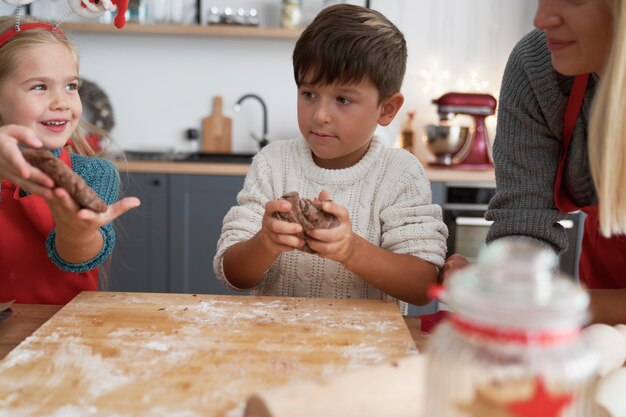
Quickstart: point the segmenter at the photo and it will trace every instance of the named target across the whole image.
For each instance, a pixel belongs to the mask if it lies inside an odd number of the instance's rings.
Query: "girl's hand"
[[[461,255],[457,254],[453,254],[447,258],[444,264],[439,273],[439,282],[443,284],[456,272],[470,265],[470,262],[466,258]]]
[[[109,223],[132,208],[139,206],[140,202],[136,197],[125,198],[109,206],[104,213],[97,213],[87,209],[82,209],[76,204],[65,190],[57,187],[53,192],[53,196],[46,200],[55,220],[56,238],[55,244],[58,255],[67,262],[75,264],[85,262],[93,258],[102,250],[103,238],[99,230],[101,226]]]
[[[40,148],[43,144],[35,135],[31,128],[15,125],[6,125],[0,127],[0,179],[5,179],[33,194],[46,198],[52,198],[52,193],[51,189],[54,185],[53,180],[37,168],[33,167],[25,161],[19,148],[17,143],[21,143],[36,148]]]
[[[309,230],[308,235],[307,243],[311,249],[315,251],[319,256],[345,264],[355,251],[357,236],[353,232],[348,210],[330,200],[330,194],[326,191],[322,191],[319,196],[319,199],[322,204],[322,210],[328,213],[335,215],[339,221],[339,225],[330,229],[321,229]]]
[[[262,222],[262,227],[258,235],[265,250],[273,255],[278,256],[280,253],[289,251],[304,246],[304,240],[295,235],[302,232],[303,228],[300,224],[280,220],[274,217],[274,212],[289,212],[291,208],[291,204],[287,201],[283,199],[269,201],[265,206],[265,213]]]
[[[108,206],[106,211],[102,213],[98,213],[88,209],[80,208],[72,199],[66,190],[61,188],[57,188],[53,190],[53,196],[46,200],[50,208],[56,225],[57,231],[67,231],[79,235],[86,232],[92,232],[107,224],[128,211],[140,205],[140,200],[135,197],[130,197],[124,198]]]

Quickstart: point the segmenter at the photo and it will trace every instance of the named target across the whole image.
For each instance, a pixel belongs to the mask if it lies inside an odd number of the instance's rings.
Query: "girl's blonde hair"
[[[21,52],[27,48],[35,46],[55,44],[59,43],[66,46],[73,56],[78,71],[79,68],[79,58],[78,53],[74,45],[64,34],[59,31],[53,31],[42,28],[26,30],[13,37],[0,47],[0,84],[16,71]],[[71,136],[72,142],[68,147],[74,152],[83,155],[94,156],[96,153],[87,140],[83,131],[89,131],[95,133],[104,138],[108,141],[108,136],[105,131],[96,127],[84,120],[80,120],[79,127]],[[15,25],[15,16],[2,16],[0,19],[0,33],[3,33]],[[38,20],[22,16],[21,21],[22,24],[38,22]],[[3,123],[0,119],[0,124]]]
[[[622,0],[607,0],[613,9],[613,38],[610,56],[601,79],[600,87],[594,99],[590,123],[588,145],[591,170],[599,201],[600,231],[605,236],[626,234],[626,120],[625,116],[626,102],[626,15]]]

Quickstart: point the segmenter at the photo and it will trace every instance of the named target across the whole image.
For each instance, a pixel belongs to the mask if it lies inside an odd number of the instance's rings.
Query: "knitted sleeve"
[[[386,188],[390,190],[390,201],[380,213],[381,229],[381,247],[392,252],[416,256],[439,267],[443,265],[445,259],[448,230],[442,219],[442,213],[440,205],[432,204],[431,188],[429,182],[420,166],[413,163],[403,165],[407,167],[402,173],[395,184]]]
[[[497,188],[495,197],[490,202],[485,218],[494,222],[488,233],[487,242],[502,238],[532,238],[548,244],[559,252],[567,248],[567,238],[563,227],[556,222],[565,216],[555,206],[553,195],[555,178],[560,156],[562,120],[564,110],[562,94],[558,87],[557,75],[551,66],[549,53],[546,49],[545,39],[539,31],[533,31],[519,42],[511,54],[504,73],[499,102],[497,130],[493,150]]]
[[[116,168],[111,162],[103,159],[72,154],[72,169],[85,180],[85,181],[100,197],[108,206],[118,200],[119,176]],[[112,224],[110,223],[100,227],[100,232],[103,237],[103,246],[100,252],[92,259],[82,263],[76,264],[68,263],[59,257],[56,251],[55,242],[56,235],[54,229],[49,235],[46,242],[46,246],[48,255],[54,264],[64,271],[75,272],[86,272],[96,267],[106,260],[112,251],[115,244],[115,233]]]
[[[214,271],[217,278],[227,286],[235,290],[241,290],[229,283],[223,270],[223,259],[224,253],[228,248],[237,243],[248,240],[254,236],[261,228],[265,209],[265,204],[274,197],[268,180],[270,176],[270,167],[262,152],[255,156],[246,177],[243,188],[237,196],[237,204],[230,209],[224,218],[222,230],[213,262]]]

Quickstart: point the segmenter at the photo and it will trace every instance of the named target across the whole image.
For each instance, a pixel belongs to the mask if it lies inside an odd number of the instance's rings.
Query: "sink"
[[[202,152],[190,153],[159,152],[145,151],[125,151],[124,154],[128,160],[155,161],[174,162],[187,162],[210,163],[231,163],[250,164],[255,154],[251,153],[206,153]]]
[[[249,153],[206,153],[201,152],[195,153],[188,154],[177,160],[179,161],[186,162],[223,163],[239,163],[250,164],[255,154]]]

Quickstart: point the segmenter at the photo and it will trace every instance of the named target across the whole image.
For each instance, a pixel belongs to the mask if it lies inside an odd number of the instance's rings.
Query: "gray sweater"
[[[541,243],[550,245],[559,253],[569,246],[564,228],[556,222],[566,216],[556,208],[553,195],[562,142],[563,119],[574,77],[563,76],[553,69],[550,55],[543,32],[533,30],[516,45],[510,56],[504,73],[499,102],[497,127],[493,150],[497,186],[496,195],[491,201],[485,218],[494,221],[487,236],[487,242],[506,237],[538,239]],[[598,80],[595,76],[590,77],[584,102],[572,136],[564,179],[565,190],[575,203],[581,206],[596,203],[597,199],[592,181],[587,154],[587,130],[591,103]]]

